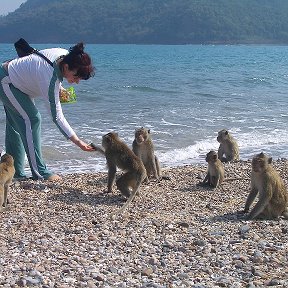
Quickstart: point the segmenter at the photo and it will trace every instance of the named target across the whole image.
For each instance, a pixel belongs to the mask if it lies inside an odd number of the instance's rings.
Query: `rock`
[[[240,235],[244,235],[246,233],[250,230],[250,226],[248,225],[244,225],[239,228],[239,233]]]
[[[180,225],[178,226],[185,228],[189,228],[189,224],[185,222],[181,222],[177,224]]]
[[[88,241],[93,241],[97,240],[97,237],[94,235],[89,235],[88,237]]]
[[[205,240],[199,239],[197,239],[193,241],[193,244],[197,246],[205,246],[206,244]]]
[[[145,276],[149,276],[153,273],[153,269],[149,268],[144,268],[141,272],[142,275]]]

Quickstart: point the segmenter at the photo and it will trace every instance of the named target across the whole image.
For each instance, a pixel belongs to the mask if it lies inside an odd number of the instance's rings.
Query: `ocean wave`
[[[149,93],[179,93],[178,91],[166,90],[158,89],[147,86],[143,86],[131,85],[133,86],[127,85],[129,86],[123,86],[123,88],[134,91]]]
[[[219,145],[215,142],[211,141],[211,139],[207,139],[205,140],[196,142],[196,143],[183,148],[173,149],[163,152],[157,152],[157,155],[159,155],[160,162],[164,164],[166,166],[180,166],[184,164],[200,163],[204,163],[206,154],[211,150],[217,150]]]
[[[161,120],[161,124],[169,126],[177,126],[182,127],[193,128],[193,126],[185,124],[179,123],[174,123],[167,121],[166,120],[162,118]]]

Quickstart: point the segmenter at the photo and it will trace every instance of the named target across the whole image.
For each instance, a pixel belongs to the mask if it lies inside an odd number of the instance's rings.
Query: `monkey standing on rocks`
[[[161,178],[161,171],[159,162],[157,157],[154,153],[154,147],[149,129],[142,127],[140,128],[135,130],[135,138],[132,145],[132,149],[135,154],[141,159],[145,167],[147,176],[146,181],[148,181],[148,177],[152,174],[154,178],[158,179]]]
[[[205,185],[206,183],[214,188],[216,188],[223,182],[224,178],[224,168],[222,163],[218,158],[217,153],[212,150],[206,154],[206,162],[208,162],[208,169],[207,174],[205,178],[202,183],[202,185]]]
[[[112,192],[112,187],[115,180],[116,172],[116,166],[126,172],[116,181],[117,188],[120,190],[121,194],[128,198],[128,199],[121,209],[119,210],[117,214],[122,212],[130,203],[134,198],[139,189],[140,185],[146,177],[146,171],[144,166],[142,162],[124,142],[119,138],[117,133],[113,132],[110,132],[102,137],[102,145],[104,149],[100,148],[92,143],[90,144],[95,150],[100,152],[105,155],[107,161],[108,171],[108,192]]]
[[[9,187],[12,182],[13,177],[15,173],[14,162],[14,160],[12,156],[6,153],[1,157],[0,168],[0,212],[6,208],[7,206],[7,200]]]
[[[248,212],[251,205],[258,193],[259,200],[256,204],[247,217],[247,220],[256,219],[254,218],[265,219],[271,219],[276,218],[281,215],[288,219],[288,194],[283,181],[277,171],[271,166],[272,158],[267,157],[262,151],[261,153],[253,157],[252,162],[251,185],[251,190],[247,198],[245,206],[244,213]]]
[[[233,137],[226,129],[223,129],[218,132],[217,140],[220,144],[219,148],[218,149],[218,157],[221,162],[226,162],[235,161],[239,160],[239,149],[238,145],[236,141]]]

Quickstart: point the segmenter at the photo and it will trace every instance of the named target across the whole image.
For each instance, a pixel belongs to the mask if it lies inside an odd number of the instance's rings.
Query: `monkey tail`
[[[132,192],[128,199],[125,203],[116,213],[116,215],[118,215],[122,213],[130,204],[134,199],[137,193],[138,189],[136,189],[136,190]]]
[[[130,204],[134,199],[138,192],[141,184],[144,179],[145,179],[144,174],[145,176],[147,175],[142,173],[137,177],[137,181],[134,189],[131,193],[131,194],[128,199],[125,203],[116,213],[112,214],[112,219],[114,215],[118,215],[122,213]]]

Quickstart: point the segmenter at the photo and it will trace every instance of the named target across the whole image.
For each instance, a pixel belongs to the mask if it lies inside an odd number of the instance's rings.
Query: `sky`
[[[21,4],[27,1],[28,0],[0,0],[0,15],[6,15],[10,12],[12,12],[19,8]]]

